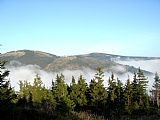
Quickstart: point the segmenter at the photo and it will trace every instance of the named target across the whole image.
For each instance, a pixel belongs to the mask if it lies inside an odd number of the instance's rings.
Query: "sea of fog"
[[[15,67],[11,66],[8,66],[7,68],[10,72],[9,76],[8,77],[11,83],[11,85],[17,92],[19,89],[19,82],[20,80],[25,81],[27,81],[26,80],[32,84],[33,84],[34,79],[37,73],[41,78],[42,82],[47,88],[51,88],[51,85],[52,81],[55,81],[56,77],[57,74],[61,74],[61,73],[65,76],[65,80],[67,84],[71,84],[70,83],[73,75],[75,78],[77,82],[80,75],[83,75],[86,80],[87,83],[89,84],[91,80],[94,76],[96,71],[92,70],[88,68],[84,68],[81,70],[64,70],[57,73],[44,71],[45,70],[40,69],[40,67],[36,65],[24,65]],[[131,73],[124,73],[126,74],[116,75],[115,76],[116,79],[118,77],[124,84],[129,77],[132,82],[133,76],[133,74]],[[152,70],[152,72],[157,70],[154,70],[154,66],[155,65],[151,66],[153,63],[151,64],[150,62],[148,69],[146,62],[140,62],[145,64],[141,64],[141,68],[147,68],[144,70]],[[107,81],[111,75],[111,73],[105,72],[104,82],[103,82],[105,87],[109,86],[108,85]],[[149,81],[148,86],[149,86],[148,89],[149,91],[152,87],[154,79],[154,76],[147,76],[147,77]],[[134,67],[139,67],[138,64],[139,66],[138,62],[137,64],[132,64],[132,66],[136,65],[138,65]],[[136,63],[136,61],[130,61],[129,60],[128,65],[130,65],[129,62]],[[122,64],[123,61],[120,61],[118,62]],[[148,60],[147,62],[149,62]],[[155,62],[157,62],[156,60]]]

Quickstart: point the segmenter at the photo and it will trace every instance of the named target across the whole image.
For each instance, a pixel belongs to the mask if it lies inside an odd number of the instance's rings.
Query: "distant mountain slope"
[[[67,69],[71,70],[82,69],[86,67],[90,68],[91,69],[96,69],[97,67],[101,67],[106,70],[108,70],[111,66],[116,65],[117,65],[116,63],[109,61],[102,61],[92,58],[81,56],[71,56],[69,57],[62,57],[54,61],[50,64],[48,65],[46,69],[53,70],[55,69],[53,68],[57,68],[57,70],[60,69]]]
[[[89,53],[91,54],[81,55],[78,56],[87,56],[88,57],[97,59],[103,61],[101,60],[106,61],[124,61],[135,60],[139,61],[137,60],[151,60],[160,59],[160,57],[144,57],[130,56],[126,56],[116,55],[101,53]]]
[[[44,70],[56,72],[64,70],[83,70],[84,68],[88,68],[94,70],[98,67],[102,67],[103,68],[105,72],[113,72],[119,74],[121,74],[129,72],[133,73],[134,72],[138,69],[129,64],[121,64],[116,61],[120,61],[137,60],[152,60],[159,59],[160,61],[160,58],[156,57],[135,57],[125,56],[115,55],[100,53],[95,53],[80,55],[70,56],[66,57],[62,57],[47,53],[39,51],[24,50],[20,50],[18,51],[12,51],[4,54],[0,54],[0,59],[4,59],[10,61],[10,66],[22,65],[29,65],[29,64],[33,65],[37,65],[41,67],[41,69],[45,69]],[[153,74],[149,71],[143,71],[147,74]]]
[[[4,59],[8,61],[17,61],[25,65],[32,64],[34,65],[35,64],[41,67],[42,68],[44,68],[50,63],[56,59],[59,58],[58,56],[43,52],[39,51],[22,50],[21,50],[17,51],[14,51],[8,52],[4,54],[2,54],[1,53],[0,58]]]
[[[135,73],[133,72],[137,71],[137,69],[133,67],[131,67],[127,65],[122,65],[118,63],[111,61],[106,60],[102,60],[96,57],[89,57],[85,55],[79,55],[81,56],[76,56],[62,57],[58,59],[57,59],[48,65],[45,69],[51,71],[56,71],[54,72],[65,70],[65,69],[70,70],[82,70],[86,68],[91,68],[89,69],[95,70],[99,67],[103,68],[104,71],[109,72],[113,72],[119,74],[123,74],[127,72]],[[150,73],[146,71],[147,74],[151,74]]]

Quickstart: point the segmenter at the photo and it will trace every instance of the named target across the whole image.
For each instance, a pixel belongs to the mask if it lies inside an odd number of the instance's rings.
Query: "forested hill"
[[[14,51],[8,52],[4,54],[1,54],[1,59],[4,59],[11,62],[11,65],[17,65],[16,62],[18,62],[24,65],[33,64],[33,65],[36,64],[43,68],[56,59],[59,58],[58,56],[43,52],[38,51],[22,50],[17,50],[19,51]]]
[[[13,51],[2,54],[0,56],[1,59],[4,59],[8,61],[8,65],[13,66],[29,65],[29,64],[33,65],[37,65],[41,67],[41,69],[48,70],[46,71],[51,71],[55,72],[67,69],[68,70],[82,70],[85,68],[96,70],[98,66],[99,67],[103,68],[105,72],[112,72],[116,73],[121,74],[128,72],[134,73],[138,69],[131,65],[123,65],[116,62],[119,61],[124,61],[137,60],[135,61],[142,60],[160,60],[160,57],[142,57],[124,56],[116,55],[101,53],[93,53],[81,55],[67,56],[59,56],[44,52],[39,51],[23,50],[19,50],[17,51]],[[145,74],[152,74],[151,71],[144,70]]]

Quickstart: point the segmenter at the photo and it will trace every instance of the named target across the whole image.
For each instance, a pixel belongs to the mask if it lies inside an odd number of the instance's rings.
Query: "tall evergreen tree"
[[[32,99],[33,103],[37,104],[35,103],[41,103],[43,95],[42,97],[42,82],[40,77],[38,76],[40,75],[36,75],[36,79],[35,77],[32,89]]]
[[[139,108],[139,103],[141,96],[142,88],[137,80],[137,75],[138,74],[134,73],[132,85],[131,83],[132,87],[133,95],[133,105],[132,106],[134,110],[140,109]]]
[[[124,108],[123,104],[123,100],[124,96],[123,98],[124,92],[123,84],[117,77],[117,83],[115,91],[116,96],[117,96],[115,100],[116,109],[118,114],[121,112],[122,112],[123,106]]]
[[[86,85],[85,80],[81,74],[78,81],[76,88],[77,87],[76,91],[77,90],[76,94],[77,92],[77,102],[78,106],[83,106],[87,104],[86,92],[87,90],[87,83]]]
[[[72,112],[70,111],[73,110],[75,106],[74,102],[69,98],[67,88],[67,84],[66,86],[64,76],[62,73],[60,76],[57,74],[56,80],[52,91],[53,91],[53,94],[57,102],[57,109],[64,113],[68,112]]]
[[[95,80],[96,79],[92,79],[90,83],[89,90],[89,98],[90,102],[89,102],[93,107],[95,105],[97,101],[97,97],[98,93],[96,85],[97,84]]]
[[[76,84],[74,76],[72,76],[72,80],[70,85],[70,89],[69,96],[72,101],[73,99],[73,101],[77,107],[78,103],[77,100],[78,102],[77,97],[79,92],[77,86],[77,84]]]
[[[148,81],[143,72],[139,67],[139,69],[137,73],[134,73],[134,78],[132,83],[133,95],[133,109],[137,110],[139,109],[143,109],[143,110],[148,108],[149,106],[149,100],[148,95],[146,90]]]
[[[33,87],[27,80],[25,81],[24,82],[24,86],[23,90],[24,92],[24,96],[28,103],[31,99],[31,98],[33,91]],[[33,96],[32,98],[32,103],[33,101]],[[31,95],[31,96],[30,97],[30,95]]]
[[[128,111],[129,115],[132,111],[131,112],[132,108],[132,103],[133,93],[131,83],[129,77],[128,79],[125,86],[124,91],[124,107],[126,108],[124,108],[127,113]]]
[[[159,108],[160,104],[160,78],[158,74],[159,73],[156,73],[154,78],[153,89],[151,92],[152,92],[152,96],[153,98],[152,97],[153,100],[154,105],[156,101],[156,104]]]
[[[116,93],[115,89],[116,91],[116,81],[114,77],[114,76],[113,72],[110,79],[109,77],[108,84],[108,98],[109,102],[115,103],[114,102],[116,98],[117,98]]]
[[[115,78],[113,73],[112,73],[110,78],[109,76],[108,85],[108,89],[107,90],[108,94],[108,98],[107,101],[108,99],[107,103],[108,101],[107,107],[109,115],[114,115],[114,116],[119,114],[116,113],[120,113],[117,111],[119,111],[117,105],[119,104],[117,104],[119,101],[117,95],[119,94],[120,96],[120,89],[119,88],[121,88],[121,84],[119,82],[119,86],[120,85],[118,89],[117,84],[117,82]]]
[[[74,76],[72,76],[72,80],[68,89],[68,90],[70,97],[72,100],[76,98],[77,97],[76,92],[76,82]]]
[[[103,84],[104,78],[104,73],[100,67],[99,69],[98,67],[97,72],[92,80],[91,79],[89,91],[90,97],[90,102],[92,106],[101,106],[105,104],[107,99],[107,93]]]
[[[6,61],[2,60],[0,60],[0,105],[4,105],[12,102],[12,101],[16,96],[14,90],[11,88],[9,80],[8,80],[5,78],[9,75],[9,71],[5,69],[5,67]]]
[[[60,76],[57,74],[56,80],[54,84],[53,90],[52,90],[54,95],[58,102],[62,97],[66,97],[68,95],[67,86],[65,83],[64,76],[62,73]]]
[[[24,97],[24,85],[21,79],[19,82],[19,89],[20,87],[18,97],[19,99],[23,99]]]
[[[146,89],[148,85],[147,86],[148,82],[148,81],[143,72],[139,67],[137,74],[137,78],[136,78],[138,82],[142,87],[144,91],[145,93],[146,91]]]

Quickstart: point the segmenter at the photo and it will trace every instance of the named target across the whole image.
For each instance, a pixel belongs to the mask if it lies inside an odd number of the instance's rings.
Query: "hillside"
[[[21,50],[17,50],[19,51],[14,51],[8,52],[4,54],[1,54],[0,57],[2,59],[4,59],[12,63],[10,64],[13,65],[13,66],[20,62],[21,64],[26,65],[30,64],[35,65],[35,64],[39,66],[43,69],[44,68],[50,63],[56,59],[59,58],[58,56],[43,52],[39,51],[22,50]]]
[[[138,69],[133,66],[128,64],[121,64],[116,61],[126,61],[137,60],[135,61],[142,60],[153,60],[157,59],[160,60],[160,58],[156,57],[140,57],[126,56],[114,55],[102,53],[95,53],[80,55],[71,56],[63,57],[57,56],[52,54],[39,51],[23,50],[19,50],[17,51],[13,51],[5,53],[0,55],[0,59],[4,59],[10,62],[7,64],[10,66],[15,66],[20,65],[18,66],[25,65],[36,65],[40,66],[43,70],[56,72],[64,70],[83,70],[84,68],[88,68],[94,70],[98,67],[102,67],[103,68],[105,72],[113,72],[118,74],[122,74],[127,72],[131,72],[132,73],[136,71]],[[146,71],[144,70],[146,74],[153,74],[149,71]]]

